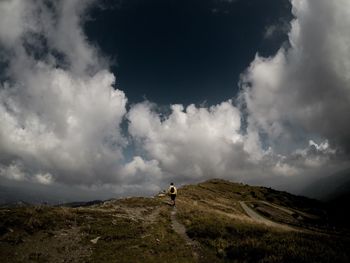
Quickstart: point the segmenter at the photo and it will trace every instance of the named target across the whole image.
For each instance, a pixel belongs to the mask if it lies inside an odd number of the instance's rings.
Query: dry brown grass
[[[3,262],[197,262],[332,262],[349,262],[349,238],[335,235],[295,232],[288,231],[257,222],[246,215],[238,201],[243,201],[257,205],[254,209],[259,209],[260,201],[267,201],[285,209],[261,206],[271,216],[272,221],[281,216],[283,223],[288,223],[285,219],[294,216],[289,211],[297,211],[301,214],[310,214],[319,217],[323,213],[321,205],[314,201],[266,188],[236,184],[221,180],[212,180],[196,185],[190,185],[179,189],[177,201],[177,220],[187,227],[187,236],[199,242],[201,257],[197,258],[193,256],[193,248],[187,245],[182,236],[174,232],[171,226],[170,212],[172,209],[163,198],[131,198],[107,201],[97,205],[76,208],[41,206],[0,209],[0,257]],[[95,244],[90,240],[97,240]]]
[[[346,248],[350,245],[349,237],[331,236],[308,231],[291,232],[290,230],[266,225],[251,219],[241,210],[237,201],[253,202],[271,200],[283,207],[287,204],[291,205],[285,209],[299,209],[308,213],[321,211],[320,204],[315,208],[305,206],[309,204],[314,204],[314,200],[307,200],[303,197],[296,197],[282,192],[278,197],[278,192],[265,188],[246,186],[219,180],[213,180],[194,186],[187,186],[179,190],[178,211],[180,220],[186,225],[188,235],[198,241],[219,259],[223,261],[246,262],[328,262],[332,261],[339,262],[348,262],[350,258]],[[275,209],[277,213],[288,214],[282,209]],[[301,202],[306,200],[306,205]]]

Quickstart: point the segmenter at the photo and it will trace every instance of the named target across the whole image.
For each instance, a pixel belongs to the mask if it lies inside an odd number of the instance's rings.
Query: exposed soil
[[[197,262],[200,261],[200,246],[198,242],[194,240],[193,240],[187,235],[186,231],[186,227],[182,224],[176,219],[176,215],[177,211],[176,207],[173,207],[173,209],[171,212],[171,221],[173,230],[182,237],[185,241],[187,245],[191,246],[191,247],[193,251],[192,253],[193,257]]]

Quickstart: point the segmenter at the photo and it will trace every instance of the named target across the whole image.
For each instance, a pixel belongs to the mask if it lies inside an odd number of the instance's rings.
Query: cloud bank
[[[1,1],[0,6],[0,39],[2,47],[2,60],[8,65],[4,70],[0,93],[0,141],[1,175],[13,180],[35,180],[39,183],[48,184],[55,182],[69,184],[77,184],[92,185],[118,182],[115,173],[120,167],[123,158],[122,147],[126,142],[120,131],[119,126],[126,111],[125,107],[127,100],[123,92],[112,87],[116,77],[105,68],[104,60],[95,48],[88,43],[81,29],[81,18],[92,1],[59,1],[49,5],[46,1]]]
[[[288,46],[284,45],[273,57],[263,58],[258,55],[241,77],[241,90],[237,97],[212,106],[171,105],[168,113],[162,112],[157,105],[147,101],[133,105],[127,110],[127,95],[114,87],[115,76],[109,69],[108,60],[86,37],[82,28],[86,15],[95,1],[56,1],[58,2],[9,0],[0,2],[0,178],[14,182],[26,182],[55,187],[70,185],[113,194],[144,194],[158,191],[171,181],[181,184],[217,177],[250,183],[276,186],[295,191],[300,184],[349,166],[350,130],[348,123],[350,108],[350,37],[347,33],[350,23],[350,3],[346,0],[333,1],[319,0],[292,0],[294,18],[291,23]],[[135,153],[129,162],[124,150],[131,145]],[[127,122],[127,131],[121,128],[123,122]]]
[[[349,152],[350,148],[350,127],[348,123],[350,95],[350,78],[348,73],[350,69],[350,37],[346,30],[350,23],[349,15],[350,5],[349,1],[342,1],[332,2],[323,0],[319,1],[311,0],[292,0],[293,13],[296,18],[291,22],[291,30],[289,34],[290,47],[280,49],[276,55],[268,58],[264,58],[257,55],[247,71],[242,77],[243,87],[242,96],[247,107],[249,124],[252,128],[261,130],[267,134],[271,142],[275,147],[281,143],[288,146],[309,138],[318,136],[329,140],[331,144]]]

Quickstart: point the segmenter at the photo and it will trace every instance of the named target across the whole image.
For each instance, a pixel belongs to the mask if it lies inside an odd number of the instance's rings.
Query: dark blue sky
[[[278,31],[270,38],[265,38],[264,34],[268,26],[275,25],[282,25],[291,19],[291,7],[288,0],[239,0],[235,1],[221,0],[129,0],[120,2],[112,7],[107,0],[104,8],[96,8],[90,11],[90,19],[86,24],[85,29],[89,40],[98,45],[103,53],[115,60],[112,70],[117,75],[117,87],[124,91],[131,103],[138,102],[145,98],[158,104],[169,104],[179,103],[186,104],[207,102],[209,105],[219,103],[235,96],[238,89],[239,74],[247,68],[257,52],[265,56],[273,54],[287,38],[286,34]]]

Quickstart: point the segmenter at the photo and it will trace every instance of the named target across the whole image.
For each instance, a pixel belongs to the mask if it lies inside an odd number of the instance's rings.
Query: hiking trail
[[[176,218],[177,210],[174,206],[171,212],[171,221],[173,230],[183,238],[186,242],[186,244],[192,248],[192,253],[193,257],[197,262],[199,259],[199,251],[200,247],[198,242],[192,239],[187,235],[185,226],[179,222]]]

